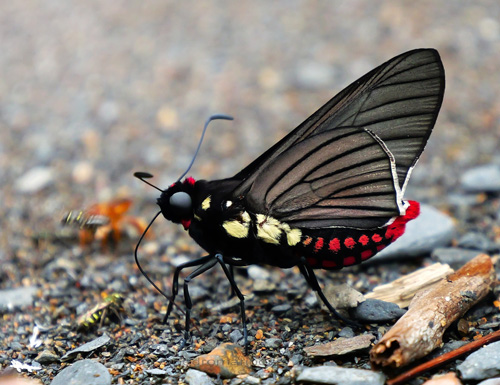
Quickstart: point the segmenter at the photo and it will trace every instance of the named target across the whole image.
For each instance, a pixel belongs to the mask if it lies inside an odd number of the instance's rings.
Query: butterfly
[[[175,269],[171,294],[165,318],[166,322],[178,291],[179,273],[186,268],[195,268],[184,280],[184,297],[186,309],[185,341],[189,336],[189,320],[192,304],[188,289],[191,280],[217,265],[222,268],[235,294],[239,298],[245,345],[247,341],[247,333],[244,297],[235,282],[231,267],[255,264],[288,268],[297,266],[308,283],[335,317],[343,319],[325,297],[313,269],[334,270],[359,263],[372,257],[404,234],[406,223],[419,215],[419,202],[404,200],[403,196],[412,171],[430,136],[443,100],[445,80],[444,69],[438,53],[435,49],[417,49],[399,55],[377,67],[350,85],[326,103],[296,128],[233,177],[210,181],[184,178],[195,159],[183,175],[164,191],[146,181],[153,175],[143,172],[134,173],[136,177],[161,191],[157,203],[161,209],[150,224],[161,214],[168,220],[182,225],[192,238],[207,252],[206,256],[182,264]],[[208,120],[202,135],[202,139],[209,121],[216,119],[233,119],[225,115],[215,115]]]

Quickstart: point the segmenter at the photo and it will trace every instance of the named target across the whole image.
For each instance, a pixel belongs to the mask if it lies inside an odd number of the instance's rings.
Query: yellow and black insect
[[[100,226],[106,225],[109,223],[109,219],[103,215],[96,215],[90,214],[85,210],[79,211],[75,210],[70,212],[63,218],[62,223],[65,225],[77,225],[83,229],[95,230]]]
[[[113,293],[105,298],[103,301],[95,306],[90,310],[78,317],[76,322],[78,330],[84,330],[89,329],[97,325],[101,327],[107,318],[111,315],[113,316],[121,322],[122,318],[120,313],[125,311],[123,307],[124,298],[120,293]]]

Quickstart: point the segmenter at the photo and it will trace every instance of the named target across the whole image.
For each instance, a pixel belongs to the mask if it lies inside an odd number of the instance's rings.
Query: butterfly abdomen
[[[334,270],[360,263],[372,257],[397,239],[404,233],[407,222],[417,217],[419,213],[419,203],[414,201],[410,201],[405,215],[397,217],[392,223],[385,227],[365,230],[345,228],[333,229],[322,229],[315,231],[310,231],[303,234],[301,241],[297,246],[297,251],[302,253],[306,258],[311,267],[330,270]]]

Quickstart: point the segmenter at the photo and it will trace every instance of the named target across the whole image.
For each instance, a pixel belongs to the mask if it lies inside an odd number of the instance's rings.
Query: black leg
[[[318,282],[315,274],[313,270],[308,263],[306,259],[302,256],[301,262],[298,266],[302,274],[305,278],[310,287],[316,292],[330,312],[332,313],[334,317],[342,321],[351,326],[360,327],[358,323],[352,320],[347,319],[338,313],[335,308],[331,305],[325,296]]]
[[[199,266],[207,262],[208,260],[213,259],[213,256],[209,255],[184,263],[176,267],[174,274],[172,285],[172,296],[168,304],[167,310],[164,318],[163,323],[165,324],[172,310],[175,298],[178,293],[178,280],[180,272],[185,268]]]
[[[242,321],[243,333],[244,339],[245,353],[248,354],[248,335],[246,321],[245,306],[244,301],[244,297],[241,292],[237,286],[233,276],[232,272],[226,265],[223,260],[223,256],[220,254],[216,254],[215,257],[223,269],[225,274],[229,281],[232,289],[240,301],[240,309]]]
[[[189,338],[190,320],[190,314],[192,307],[192,303],[191,298],[189,292],[188,285],[192,279],[210,269],[217,264],[218,260],[211,255],[210,258],[193,272],[185,278],[183,287],[184,291],[184,296],[186,308],[185,328],[184,335],[184,340],[180,348],[181,349],[184,347]]]
[[[230,273],[234,280],[234,269],[233,265],[225,265],[228,266],[229,270]],[[231,286],[231,291],[229,297],[229,299],[233,298],[236,294],[232,285]]]

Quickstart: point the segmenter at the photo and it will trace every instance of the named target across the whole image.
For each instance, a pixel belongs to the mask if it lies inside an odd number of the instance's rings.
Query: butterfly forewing
[[[389,218],[405,213],[401,201],[411,170],[424,148],[440,109],[444,90],[444,70],[436,50],[424,49],[411,51],[398,56],[376,68],[349,86],[333,98],[293,131],[233,178],[243,181],[234,191],[234,196],[245,196],[251,209],[257,212],[269,214],[298,227],[360,226],[364,228],[383,226]],[[364,222],[360,218],[371,219]]]
[[[369,129],[382,139],[389,149],[395,156],[398,174],[406,176],[408,170],[418,158],[424,147],[439,112],[444,92],[444,70],[437,51],[430,49],[420,49],[407,52],[396,57],[376,68],[346,88],[329,101],[287,136],[263,154],[255,161],[234,177],[244,181],[237,190],[239,194],[249,188],[263,166],[286,149],[316,133],[344,126],[364,127]],[[402,138],[406,139],[405,145],[409,148],[409,152],[403,152],[397,143]]]

